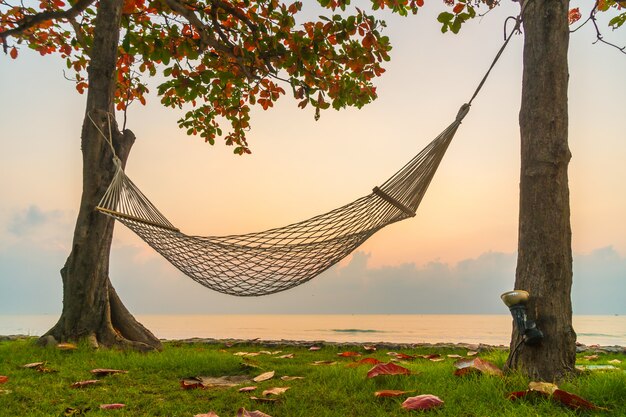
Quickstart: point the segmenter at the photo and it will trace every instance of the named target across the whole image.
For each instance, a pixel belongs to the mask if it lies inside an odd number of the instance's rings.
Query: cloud
[[[348,259],[305,284],[285,292],[263,297],[240,298],[220,294],[200,286],[186,277],[140,241],[127,239],[116,239],[113,248],[110,271],[113,284],[129,309],[136,314],[326,314],[425,314],[508,314],[498,295],[513,287],[516,257],[514,253],[489,252],[454,264],[436,261],[420,265],[412,263],[378,267],[369,266],[370,255],[361,251],[354,252]],[[68,254],[71,235],[71,213],[44,210],[32,205],[27,209],[9,216],[4,229],[9,230],[12,238],[3,237],[0,246],[0,314],[33,314],[56,313],[61,310],[62,288],[59,271]],[[574,281],[572,296],[575,314],[626,314],[623,296],[626,291],[626,258],[610,246],[585,254],[577,254],[574,259]]]

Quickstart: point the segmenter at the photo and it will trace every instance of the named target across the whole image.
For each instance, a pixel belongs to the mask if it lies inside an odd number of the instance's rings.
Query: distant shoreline
[[[426,342],[410,343],[376,342],[371,343],[351,342],[339,342],[319,340],[291,340],[281,339],[277,340],[267,339],[223,339],[192,337],[193,338],[175,339],[160,339],[166,343],[192,344],[192,343],[213,345],[220,344],[232,346],[241,345],[249,345],[265,347],[277,347],[284,346],[310,348],[312,346],[351,347],[373,346],[380,349],[387,349],[391,350],[400,349],[431,348],[436,349],[465,349],[479,352],[493,350],[509,350],[508,346],[500,345],[461,343],[430,343]],[[607,346],[595,345],[588,345],[577,343],[577,353],[585,352],[604,353],[619,353],[626,354],[626,347],[618,345]],[[27,339],[36,339],[40,336],[18,335],[0,335],[0,342]]]

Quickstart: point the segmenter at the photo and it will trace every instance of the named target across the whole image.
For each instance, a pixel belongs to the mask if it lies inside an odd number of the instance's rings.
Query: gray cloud
[[[60,211],[43,211],[38,206],[32,205],[30,207],[13,215],[7,226],[7,230],[11,233],[18,236],[22,236],[33,230],[33,229],[51,222],[57,221],[63,217],[63,213]]]

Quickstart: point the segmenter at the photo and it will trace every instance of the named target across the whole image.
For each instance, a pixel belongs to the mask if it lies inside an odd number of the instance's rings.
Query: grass
[[[367,379],[368,365],[355,367],[347,366],[356,359],[337,356],[343,349],[327,345],[318,351],[310,351],[304,347],[281,347],[281,354],[263,354],[251,357],[236,356],[236,352],[255,352],[278,349],[252,345],[231,346],[167,342],[162,352],[145,354],[112,350],[92,350],[86,345],[72,351],[36,347],[32,339],[0,342],[0,375],[8,376],[8,381],[0,386],[0,416],[61,416],[87,409],[88,416],[189,416],[214,411],[221,417],[235,417],[239,408],[262,411],[274,417],[365,417],[422,415],[466,417],[481,416],[626,416],[626,358],[619,354],[606,354],[590,363],[581,356],[577,360],[582,364],[607,364],[610,359],[620,359],[617,371],[589,372],[561,384],[561,388],[584,398],[599,406],[606,407],[609,411],[574,411],[547,399],[508,401],[508,393],[527,389],[529,381],[518,373],[501,377],[476,374],[459,377],[453,375],[455,359],[447,358],[439,363],[420,358],[400,364],[412,371],[411,375],[383,376]],[[239,393],[237,388],[183,390],[180,385],[181,378],[193,376],[247,375],[251,378],[272,369],[277,374],[272,380],[249,384],[259,388],[251,393]],[[434,394],[445,402],[443,407],[425,412],[405,411],[400,406],[405,398],[420,394]],[[89,371],[95,368],[125,369],[128,373],[99,377],[99,384],[79,389],[69,387],[75,382],[95,378]],[[286,386],[291,388],[274,403],[259,403],[250,399],[251,394],[260,398],[264,389]],[[402,352],[413,355],[437,353],[467,355],[463,349],[447,349],[419,348]],[[508,352],[494,350],[480,353],[481,358],[502,367]],[[412,393],[392,398],[376,398],[373,392],[384,389],[404,390]],[[385,362],[391,360],[385,349],[367,353],[356,346],[349,350],[360,350],[364,357],[374,357]],[[23,368],[23,364],[45,361],[45,366],[56,371],[50,373]],[[100,410],[99,404],[124,403],[126,407],[116,410]],[[304,379],[286,382],[278,379],[284,375],[305,377]],[[337,361],[334,365],[312,366],[313,361]],[[292,360],[278,358],[287,353],[294,353]]]

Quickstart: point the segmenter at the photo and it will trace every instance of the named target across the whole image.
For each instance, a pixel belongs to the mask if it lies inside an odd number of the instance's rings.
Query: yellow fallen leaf
[[[264,396],[275,395],[280,395],[290,389],[290,387],[273,387],[275,388],[268,389],[263,391],[262,395]]]
[[[529,389],[533,391],[543,392],[543,393],[551,395],[552,394],[558,389],[558,386],[552,383],[542,382],[535,382],[533,381],[529,383]]]
[[[261,374],[254,378],[253,379],[254,382],[260,382],[268,380],[274,377],[275,373],[275,371],[270,371]]]

